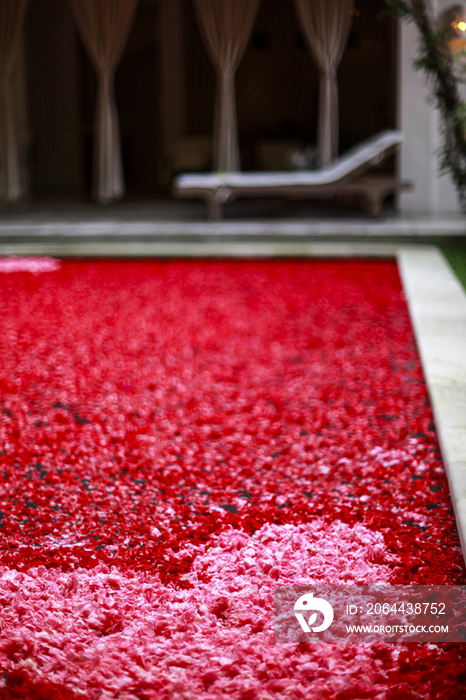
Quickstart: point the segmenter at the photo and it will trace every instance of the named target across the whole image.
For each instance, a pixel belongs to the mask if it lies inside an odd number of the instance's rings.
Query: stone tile
[[[463,500],[466,502],[466,458],[460,462],[449,462],[448,477],[452,502],[455,504]]]
[[[458,424],[458,420],[462,420],[466,423],[466,376],[461,366],[455,375],[455,365],[451,365],[444,369],[443,376],[440,376],[440,369],[435,372],[430,372],[430,392],[434,402],[444,405],[448,411],[456,412],[455,423]],[[447,373],[446,369],[451,376],[445,376]]]
[[[459,463],[466,460],[466,421],[458,428],[454,426],[450,427],[444,427],[442,430],[442,448],[444,453],[449,464]]]
[[[434,324],[442,325],[449,319],[462,318],[465,311],[466,303],[466,299],[464,304],[458,304],[456,299],[457,293],[456,289],[450,294],[441,296],[433,293],[429,294],[422,294],[422,299],[416,301],[415,304],[417,314],[421,323],[426,324],[426,330]],[[416,287],[416,291],[423,291]],[[446,304],[448,308],[445,308]]]
[[[448,401],[438,401],[436,392],[431,390],[429,392],[434,412],[437,430],[442,440],[444,439],[444,431],[448,431],[451,436],[451,431],[455,431],[457,435],[457,439],[462,439],[462,434],[466,429],[466,422],[464,414],[464,404],[459,402]]]

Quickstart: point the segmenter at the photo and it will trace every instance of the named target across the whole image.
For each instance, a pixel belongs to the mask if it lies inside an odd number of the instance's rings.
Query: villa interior
[[[191,0],[140,0],[135,18],[114,82],[121,134],[122,155],[126,188],[126,201],[151,202],[169,198],[171,180],[176,173],[212,169],[212,139],[215,93],[215,73],[203,42]],[[96,73],[75,27],[69,3],[57,0],[28,3],[25,30],[25,47],[22,77],[24,88],[22,142],[28,180],[29,202],[84,202],[91,201],[93,146],[97,85]],[[280,0],[262,0],[249,43],[236,75],[237,116],[242,168],[246,170],[273,170],[290,168],[290,159],[306,147],[310,153],[316,141],[320,75],[302,35],[293,3]],[[356,0],[348,43],[338,71],[339,97],[339,144],[340,154],[373,134],[396,126],[397,58],[397,26],[391,17],[380,18],[380,5],[372,0]],[[395,168],[393,157],[383,167],[389,172]]]

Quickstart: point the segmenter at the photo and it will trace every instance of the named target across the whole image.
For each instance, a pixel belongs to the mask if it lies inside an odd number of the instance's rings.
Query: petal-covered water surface
[[[457,698],[466,693],[466,665],[459,645],[385,645],[351,648],[273,644],[273,584],[306,582],[464,584],[466,577],[431,409],[396,265],[394,261],[50,261],[44,266],[35,261],[0,265],[0,616],[0,662],[4,669],[0,698],[198,698],[299,698],[352,699]]]

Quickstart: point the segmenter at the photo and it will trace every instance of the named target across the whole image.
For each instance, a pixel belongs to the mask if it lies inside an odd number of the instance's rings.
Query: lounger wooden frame
[[[394,176],[363,174],[380,163],[387,157],[396,151],[403,138],[400,131],[387,131],[373,137],[348,153],[335,163],[320,171],[308,171],[273,173],[229,173],[185,174],[177,176],[173,185],[173,196],[180,198],[200,198],[206,202],[210,220],[218,220],[222,218],[222,207],[225,202],[241,197],[281,197],[289,199],[327,198],[348,195],[357,195],[364,198],[369,215],[373,217],[380,216],[384,199],[389,194],[412,188],[412,183],[403,182]]]

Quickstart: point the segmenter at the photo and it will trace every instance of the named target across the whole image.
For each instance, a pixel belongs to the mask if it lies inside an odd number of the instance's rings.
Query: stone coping
[[[134,258],[139,257],[239,257],[389,257],[397,259],[432,406],[463,553],[466,563],[466,294],[442,254],[435,246],[421,245],[401,245],[396,243],[352,242],[199,242],[101,241],[71,242],[33,241],[35,242],[0,243],[0,256],[15,255],[48,255],[60,257],[81,257],[85,258],[108,257]]]
[[[400,245],[395,243],[359,242],[337,242],[253,241],[147,241],[140,240],[126,241],[104,241],[100,240],[76,241],[57,240],[56,241],[36,240],[25,242],[0,242],[0,256],[39,256],[44,255],[60,257],[81,257],[85,258],[110,257],[136,258],[141,257],[191,257],[195,258],[210,257],[339,257],[396,257]]]
[[[466,294],[446,261],[438,249],[426,246],[421,249],[400,248],[398,255],[398,262],[433,409],[437,431],[448,481],[463,553],[466,563]]]
[[[40,240],[88,240],[92,239],[115,240],[123,239],[128,241],[149,239],[153,240],[162,239],[177,240],[185,238],[194,240],[229,239],[238,240],[251,238],[256,239],[313,239],[317,237],[366,238],[401,238],[426,239],[450,237],[466,237],[466,219],[402,218],[370,219],[366,218],[285,220],[230,220],[217,222],[203,221],[173,221],[167,220],[110,218],[106,219],[46,217],[44,221],[37,217],[16,220],[0,220],[0,243]]]

